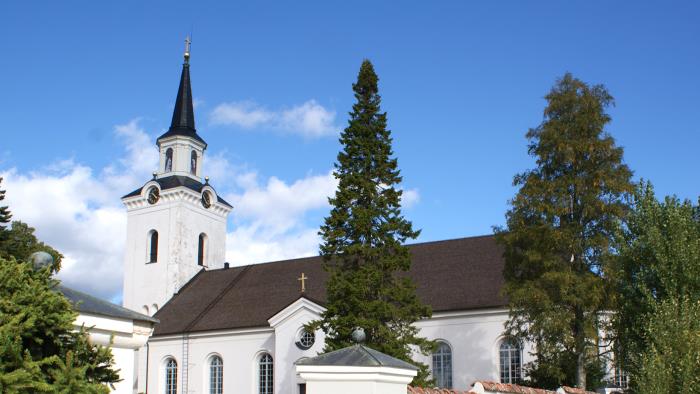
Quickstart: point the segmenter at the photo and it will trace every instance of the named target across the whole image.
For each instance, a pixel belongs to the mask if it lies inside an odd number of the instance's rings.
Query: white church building
[[[303,325],[318,318],[324,309],[326,275],[319,256],[252,265],[230,266],[225,262],[226,221],[233,207],[220,197],[201,172],[207,144],[196,131],[191,90],[189,56],[186,52],[170,130],[156,140],[161,154],[159,170],[143,186],[121,198],[128,212],[123,297],[125,307],[153,317],[159,321],[146,345],[137,351],[132,387],[134,393],[174,394],[197,393],[296,394],[305,392],[305,382],[295,373],[295,361],[318,355],[324,344],[323,332],[306,332]],[[501,296],[503,260],[502,251],[491,235],[410,245],[412,265],[409,274],[416,284],[418,297],[433,308],[433,317],[416,323],[421,335],[440,342],[436,352],[428,356],[417,355],[416,359],[429,365],[438,386],[466,390],[478,379],[510,383],[520,379],[522,365],[529,361],[528,349],[504,337],[503,328],[507,317],[506,300]]]

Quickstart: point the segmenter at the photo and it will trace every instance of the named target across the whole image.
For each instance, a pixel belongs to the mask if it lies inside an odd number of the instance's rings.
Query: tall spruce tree
[[[620,238],[619,255],[615,260],[613,274],[620,295],[617,312],[613,315],[619,366],[631,375],[632,390],[636,393],[700,393],[700,308],[700,205],[694,205],[689,201],[681,201],[676,197],[667,197],[662,201],[657,200],[652,185],[645,182],[640,185],[636,193],[633,207]]]
[[[628,210],[628,195],[634,190],[630,170],[623,162],[623,149],[615,146],[614,140],[604,129],[610,118],[605,109],[613,103],[613,99],[603,85],[590,86],[567,73],[555,85],[548,95],[543,124],[527,133],[529,154],[536,159],[536,168],[515,176],[513,184],[520,187],[506,215],[507,227],[496,229],[497,239],[505,247],[504,292],[510,303],[510,316],[505,328],[508,335],[534,343],[536,360],[529,368],[531,378],[547,385],[573,384],[582,388],[587,387],[587,376],[592,377],[598,364],[598,330],[600,326],[600,313],[611,307],[608,281],[604,279],[605,259],[611,252],[613,238]],[[589,386],[595,385],[589,378]]]
[[[393,157],[391,132],[387,129],[386,113],[380,111],[380,97],[378,93],[378,78],[370,61],[366,60],[361,65],[357,81],[353,86],[356,102],[350,115],[349,125],[341,134],[340,141],[343,147],[337,158],[334,175],[340,183],[334,197],[329,199],[332,209],[320,231],[323,240],[320,251],[324,259],[324,266],[330,275],[327,287],[327,309],[314,327],[321,327],[326,334],[326,351],[336,350],[353,344],[351,334],[355,328],[362,327],[367,335],[366,344],[374,349],[415,364],[411,357],[413,345],[425,353],[432,349],[433,343],[419,336],[414,321],[431,316],[431,310],[418,300],[412,280],[403,274],[410,269],[411,257],[404,241],[418,237],[419,231],[413,231],[412,224],[403,217],[401,211],[401,191],[398,186],[402,180],[397,164],[397,159]],[[419,375],[414,382],[422,384],[427,382],[427,366],[419,363]]]

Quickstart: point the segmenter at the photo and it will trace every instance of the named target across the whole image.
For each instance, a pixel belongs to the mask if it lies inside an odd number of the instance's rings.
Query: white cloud
[[[249,129],[271,122],[275,114],[262,108],[258,105],[249,101],[241,102],[223,103],[214,108],[210,114],[210,121],[213,124],[228,125],[235,125]]]
[[[241,179],[248,184],[244,193],[237,195],[232,195],[228,197],[237,209],[236,215],[238,219],[252,220],[258,222],[262,225],[281,232],[293,227],[297,222],[297,218],[305,212],[312,209],[324,208],[328,206],[328,196],[332,195],[338,185],[332,174],[328,173],[324,175],[310,176],[288,184],[273,176],[267,182],[263,187],[259,186],[254,173],[252,179],[249,173]]]
[[[14,168],[2,173],[5,180],[6,200],[13,214],[13,219],[23,221],[36,228],[37,237],[51,245],[64,254],[63,270],[58,275],[66,284],[109,299],[117,298],[121,289],[122,263],[126,224],[124,210],[115,201],[107,183],[100,182],[87,167],[68,161],[62,163],[63,169],[41,173],[20,174]]]
[[[401,200],[401,204],[403,208],[410,208],[416,205],[420,200],[420,195],[417,189],[403,189],[402,197]]]
[[[314,100],[309,100],[301,105],[282,111],[279,117],[278,123],[278,127],[289,132],[298,132],[307,137],[320,137],[326,135],[334,135],[338,133],[338,129],[334,124],[336,112],[327,110]]]
[[[141,185],[151,177],[151,173],[157,166],[158,155],[153,141],[136,119],[125,124],[116,126],[114,132],[125,152],[124,157],[100,170],[94,170],[72,159],[56,161],[48,166],[31,172],[23,173],[14,168],[0,171],[0,176],[4,177],[3,189],[7,190],[5,202],[9,205],[15,220],[21,220],[36,228],[38,238],[54,247],[64,254],[64,265],[59,277],[68,286],[111,300],[121,299],[123,263],[126,234],[126,213],[119,197]],[[318,254],[320,239],[317,233],[322,219],[329,211],[328,198],[335,192],[337,181],[330,172],[322,174],[308,174],[295,180],[286,181],[274,176],[264,177],[244,165],[232,163],[224,151],[205,156],[204,170],[219,193],[234,206],[227,236],[226,260],[235,265],[249,264]],[[414,189],[404,190],[403,206],[410,206],[419,200],[418,190]]]
[[[194,109],[197,109],[205,105],[206,104],[205,100],[195,97],[193,99],[193,105]]]
[[[235,265],[247,264],[313,255],[317,253],[320,240],[317,234],[320,223],[313,222],[309,223],[308,216],[314,213],[328,213],[328,197],[334,193],[337,183],[331,173],[320,175],[310,175],[289,184],[275,177],[271,177],[264,183],[258,182],[258,175],[252,171],[237,176],[236,183],[243,188],[242,192],[229,194],[225,197],[234,205],[234,223],[233,230],[227,234],[227,260]]]
[[[234,231],[227,234],[227,245],[226,260],[235,265],[243,265],[262,262],[277,261],[291,258],[311,256],[318,254],[318,246],[321,240],[317,233],[319,229],[313,228],[308,228],[283,235],[273,235],[254,225],[237,227]]]
[[[38,238],[59,250],[64,256],[63,267],[58,276],[66,285],[109,299],[115,300],[120,298],[126,225],[126,214],[120,200],[121,195],[126,194],[149,178],[151,173],[157,166],[158,155],[152,141],[135,119],[126,124],[115,126],[115,135],[124,144],[125,157],[104,168],[96,174],[92,169],[71,159],[58,161],[38,170],[27,173],[20,173],[13,168],[3,171],[0,176],[4,177],[3,187],[7,190],[6,200],[13,214],[13,219],[23,221],[35,228]]]
[[[152,139],[135,119],[125,124],[116,126],[114,132],[125,152],[124,157],[98,171],[70,159],[57,161],[37,170],[23,173],[14,168],[0,171],[0,176],[4,177],[2,186],[7,192],[5,201],[12,211],[14,220],[21,220],[35,228],[39,239],[51,245],[64,254],[63,267],[58,277],[68,286],[111,300],[119,300],[121,296],[124,252],[126,233],[126,212],[119,198],[147,181],[157,166],[158,154]],[[259,175],[245,166],[232,164],[226,157],[225,151],[206,156],[204,170],[217,188],[235,207],[232,216],[235,224],[227,235],[227,259],[233,263],[244,264],[316,254],[319,240],[317,234],[319,223],[308,223],[308,215],[315,211],[327,211],[327,197],[335,190],[335,180],[330,174],[312,175],[287,183],[275,177],[261,180]]]
[[[261,128],[265,127],[274,130],[301,135],[308,138],[315,138],[338,134],[339,129],[335,124],[336,112],[327,109],[314,100],[309,100],[300,105],[276,111],[269,110],[251,101],[223,103],[215,107],[210,114],[210,123],[218,125],[238,126],[246,129]]]

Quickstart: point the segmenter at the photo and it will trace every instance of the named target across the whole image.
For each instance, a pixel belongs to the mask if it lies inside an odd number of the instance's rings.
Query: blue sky
[[[568,71],[587,82],[605,84],[617,101],[608,130],[625,149],[625,160],[636,175],[653,181],[658,193],[696,199],[700,193],[700,127],[697,119],[700,108],[700,6],[695,2],[611,2],[607,1],[497,2],[283,2],[53,2],[39,3],[13,1],[3,7],[0,109],[3,117],[0,168],[14,216],[35,226],[40,237],[68,254],[64,281],[113,300],[119,297],[124,216],[119,197],[144,183],[154,167],[153,140],[168,127],[181,66],[184,36],[193,32],[191,69],[198,131],[209,144],[204,166],[217,190],[234,201],[236,207],[230,220],[227,260],[241,264],[314,253],[317,240],[314,233],[328,209],[324,197],[334,189],[329,174],[338,151],[337,130],[344,128],[353,100],[351,86],[363,58],[369,58],[375,66],[406,189],[411,197],[404,214],[422,231],[420,242],[484,234],[503,222],[508,199],[514,195],[512,176],[534,165],[526,153],[525,131],[541,123],[545,95],[556,79]],[[95,275],[112,278],[108,284],[95,285]]]

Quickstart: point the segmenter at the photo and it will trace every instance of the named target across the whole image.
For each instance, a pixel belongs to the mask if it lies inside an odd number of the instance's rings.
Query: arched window
[[[191,153],[191,168],[190,170],[191,174],[196,175],[197,171],[197,152],[193,150]]]
[[[621,368],[619,364],[615,363],[614,369],[613,382],[616,386],[620,388],[625,389],[629,388],[629,377],[625,370]]]
[[[172,171],[173,153],[173,149],[169,147],[166,151],[166,156],[165,161],[164,172],[168,172]]]
[[[267,353],[265,353],[260,356],[259,363],[259,371],[258,375],[259,387],[259,394],[273,394],[273,360],[272,356]]]
[[[145,315],[149,315],[149,307],[147,305],[143,305],[142,308],[142,313]]]
[[[198,244],[198,255],[197,259],[198,265],[203,266],[205,261],[205,257],[206,237],[207,239],[206,234],[202,233],[199,235]]]
[[[501,343],[499,351],[500,363],[500,377],[501,383],[520,383],[522,376],[522,357],[521,359],[522,347],[518,342],[510,339],[506,339]]]
[[[177,394],[177,362],[173,359],[168,359],[166,364],[165,375],[165,394]]]
[[[151,230],[149,234],[149,263],[153,263],[157,262],[158,252],[158,232],[154,230]]]
[[[155,314],[158,310],[159,309],[157,304],[153,303],[155,304],[152,304],[151,310],[152,314]]]
[[[452,353],[449,344],[443,342],[439,342],[436,350],[432,356],[433,377],[435,381],[436,386],[440,388],[445,388],[449,389],[452,388]]]
[[[209,394],[223,394],[223,362],[220,356],[213,356],[210,360],[210,364],[209,368],[210,372],[209,385]]]

